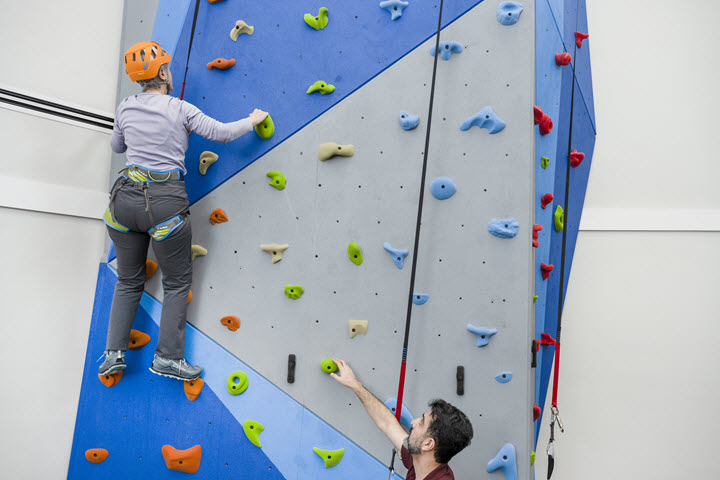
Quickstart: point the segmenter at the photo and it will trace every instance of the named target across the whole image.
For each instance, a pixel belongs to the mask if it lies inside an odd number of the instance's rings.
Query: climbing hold
[[[400,423],[404,426],[409,429],[411,428],[411,422],[413,421],[414,417],[404,404],[402,404],[401,409]],[[383,404],[395,415],[396,413],[397,399],[393,397],[386,400]]]
[[[399,269],[402,269],[404,265],[404,260],[408,254],[408,250],[402,250],[393,248],[389,243],[384,243],[383,247],[386,251],[390,253],[392,257],[394,262]]]
[[[108,375],[98,375],[100,380],[105,386],[109,388],[115,386],[121,379],[123,375],[123,371],[122,370],[116,373]]]
[[[519,230],[519,225],[517,221],[513,218],[507,219],[499,219],[501,220],[493,219],[488,223],[488,230],[491,234],[500,238],[512,238],[516,236]]]
[[[243,424],[243,429],[248,439],[251,443],[259,448],[263,447],[262,446],[259,439],[259,434],[264,431],[264,426],[260,423],[256,421],[252,420],[246,420]]]
[[[332,85],[322,80],[317,80],[314,84],[310,86],[306,93],[309,94],[320,91],[324,95],[331,93],[335,90],[335,86]]]
[[[146,262],[146,280],[150,279],[156,272],[158,267],[158,264],[152,260],[147,259]]]
[[[245,33],[251,36],[254,32],[254,27],[247,25],[247,23],[242,20],[238,20],[233,28],[230,33],[230,36],[233,41],[237,41],[237,39],[241,34]]]
[[[203,247],[199,245],[191,245],[192,258],[190,259],[193,260],[199,256],[206,256],[207,254],[207,250]]]
[[[188,305],[192,300],[192,291],[190,290],[188,294],[188,303],[187,301]]]
[[[229,315],[230,316],[225,316],[221,318],[220,323],[227,327],[231,331],[237,331],[240,326],[240,322],[237,316]]]
[[[539,124],[541,119],[542,119],[543,113],[542,108],[538,106],[534,106],[533,108],[534,116],[534,125],[538,125]]]
[[[316,30],[320,30],[325,28],[328,23],[328,14],[329,10],[325,7],[321,7],[317,16],[314,16],[308,13],[304,15],[304,20],[308,25]]]
[[[551,203],[554,199],[554,197],[552,193],[547,193],[541,197],[541,208],[546,210],[546,206]]]
[[[495,376],[496,381],[500,383],[508,383],[512,378],[512,373],[510,372],[503,372]]]
[[[289,354],[288,359],[288,372],[287,379],[288,383],[294,383],[295,379],[296,356],[295,354]]]
[[[300,298],[304,292],[304,290],[301,286],[297,285],[285,285],[284,292],[287,297],[294,300]]]
[[[198,471],[201,459],[201,445],[196,445],[186,450],[178,450],[169,445],[164,445],[161,449],[167,468],[171,470],[194,474]]]
[[[492,329],[484,327],[476,327],[470,324],[469,323],[466,327],[467,330],[473,334],[477,335],[477,346],[482,347],[487,345],[491,337],[499,331],[494,328]]]
[[[549,134],[552,131],[553,125],[552,119],[546,114],[543,114],[543,115],[539,123],[539,129],[542,136]]]
[[[564,213],[563,208],[559,205],[558,204],[555,212],[554,215],[554,224],[556,232],[559,232],[563,230],[564,224]]]
[[[542,412],[539,406],[535,403],[533,406],[533,421],[535,421],[540,417]]]
[[[220,223],[228,222],[228,218],[224,211],[219,208],[215,208],[211,213],[210,218],[209,216],[210,222],[213,225]]]
[[[550,160],[548,157],[543,157],[545,156],[541,157],[541,166],[544,170],[545,169],[548,167]]]
[[[460,127],[460,130],[465,131],[469,130],[471,126],[476,126],[480,128],[487,128],[490,134],[494,134],[502,131],[505,127],[505,122],[497,116],[490,106],[489,106],[465,120]]]
[[[264,140],[270,139],[274,134],[275,130],[274,123],[269,113],[268,116],[259,124],[254,127],[255,131],[260,138]]]
[[[417,305],[422,305],[426,303],[429,297],[429,295],[427,294],[423,294],[415,293],[412,298],[412,302]]]
[[[359,246],[356,242],[350,242],[347,249],[350,260],[356,265],[360,265],[363,263],[363,259],[362,252]]]
[[[539,241],[538,243],[539,236],[539,232],[543,229],[542,225],[538,224],[534,224],[533,227],[533,235],[532,233],[533,238],[532,243],[533,247],[538,248],[539,246]]]
[[[456,391],[457,395],[464,395],[464,377],[465,373],[464,370],[464,366],[458,365],[456,371]]]
[[[585,154],[581,152],[577,152],[577,150],[573,150],[570,155],[570,163],[573,168],[575,168],[579,166],[585,158]]]
[[[534,465],[536,457],[536,454],[533,450],[531,453],[531,468]]]
[[[534,305],[539,297],[540,296],[534,295],[532,300],[533,302]]]
[[[92,448],[94,449],[89,449],[85,451],[85,456],[88,461],[92,463],[101,463],[106,460],[109,454],[108,450],[100,448]]]
[[[550,264],[551,265],[547,265],[543,262],[541,262],[541,271],[542,279],[545,280],[549,277],[550,273],[554,268],[554,265]]]
[[[202,378],[198,378],[190,381],[184,381],[184,391],[187,398],[191,401],[195,401],[199,396],[203,388],[204,384],[204,380]]]
[[[332,451],[320,449],[316,447],[313,447],[313,451],[319,456],[323,459],[326,469],[331,468],[335,466],[340,462],[343,457],[344,453],[344,448],[337,450]]]
[[[512,1],[504,1],[499,4],[497,8],[497,20],[503,25],[509,26],[518,23],[520,14],[523,10],[522,4]]]
[[[243,393],[248,387],[249,380],[246,373],[242,371],[233,372],[228,378],[226,386],[228,392],[232,395],[238,395]]]
[[[131,330],[129,338],[129,342],[128,349],[138,349],[144,346],[149,343],[151,337],[147,334],[138,330],[132,329]]]
[[[439,177],[431,183],[430,190],[434,197],[440,200],[444,200],[449,198],[453,196],[456,191],[456,187],[453,181],[447,177]]]
[[[282,260],[282,253],[290,246],[287,244],[282,245],[276,244],[261,244],[260,248],[264,251],[270,253],[272,256],[272,263],[274,264]]]
[[[555,57],[556,64],[559,66],[566,66],[570,64],[572,60],[572,57],[570,53],[564,52],[565,53],[556,54]]]
[[[209,70],[215,69],[226,70],[234,66],[236,62],[235,58],[229,60],[221,58],[218,58],[210,62],[206,65]]]
[[[357,335],[363,335],[367,333],[368,321],[366,320],[349,320],[348,322],[350,337],[353,338]]]
[[[440,57],[444,60],[449,60],[453,54],[458,54],[463,52],[463,46],[459,42],[453,41],[444,41],[440,42],[439,41],[438,50],[440,53]],[[435,46],[433,45],[430,49],[430,53],[433,57],[435,54]]]
[[[270,171],[266,173],[266,177],[270,177],[271,181],[268,184],[278,189],[278,190],[282,190],[285,188],[287,179],[281,172],[277,171]]]
[[[488,462],[487,471],[489,473],[499,469],[505,474],[505,480],[517,480],[516,454],[514,445],[506,443],[494,458]]]
[[[337,365],[333,360],[332,358],[326,358],[321,360],[321,369],[326,373],[333,373],[337,371],[338,369]]]
[[[419,122],[419,116],[415,115],[412,115],[405,111],[401,111],[399,114],[399,121],[401,128],[407,131],[416,128]]]
[[[395,20],[401,17],[404,9],[406,7],[410,4],[409,3],[401,0],[386,0],[379,3],[380,8],[385,9],[391,13],[391,20]]]
[[[218,3],[224,0],[208,0],[209,3],[214,4]]]
[[[219,157],[214,153],[210,151],[204,151],[199,158],[199,170],[202,175],[206,174],[208,168],[217,161]]]
[[[354,145],[340,145],[336,143],[328,142],[320,145],[318,149],[318,157],[320,161],[325,161],[335,156],[339,156],[350,157],[354,155]]]
[[[585,39],[589,38],[589,34],[585,34],[577,31],[575,31],[576,45],[579,48],[583,47],[582,46],[582,41]]]

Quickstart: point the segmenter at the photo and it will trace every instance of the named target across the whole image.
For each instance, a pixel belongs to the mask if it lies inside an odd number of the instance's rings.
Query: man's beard
[[[403,441],[403,445],[408,451],[412,455],[418,455],[422,452],[420,447],[422,440],[415,441],[412,445],[410,442],[410,435],[412,432],[412,428],[411,428],[408,435]]]

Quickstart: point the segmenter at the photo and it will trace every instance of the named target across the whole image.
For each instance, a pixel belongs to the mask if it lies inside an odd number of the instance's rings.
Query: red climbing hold
[[[537,233],[543,229],[542,225],[538,224],[534,224],[533,227],[533,232],[532,236],[533,240],[532,239],[532,244],[534,248],[538,248],[539,246],[538,237],[539,239],[539,233]]]
[[[543,136],[548,134],[552,131],[553,125],[553,123],[551,119],[547,114],[543,114],[541,120],[540,118],[539,126],[540,132]]]
[[[566,66],[570,64],[572,60],[572,57],[570,53],[564,52],[565,53],[556,54],[555,57],[556,64],[559,66]]]
[[[545,265],[547,264],[541,262],[542,279],[545,280],[549,277],[550,273],[554,268],[554,265]]]
[[[534,124],[537,125],[539,124],[541,119],[542,119],[543,113],[542,109],[537,106],[533,106],[534,112]]]
[[[535,421],[539,418],[541,414],[541,410],[539,406],[536,404],[534,404],[533,409],[533,421]]]
[[[541,197],[541,205],[542,209],[546,209],[546,206],[551,203],[554,199],[554,197],[552,193],[547,193]]]
[[[573,168],[575,168],[579,166],[585,158],[585,154],[581,152],[577,152],[577,150],[573,150],[570,155],[570,163]]]
[[[582,46],[582,41],[585,39],[589,38],[589,34],[585,34],[577,31],[575,33],[576,43],[576,47],[581,48]]]

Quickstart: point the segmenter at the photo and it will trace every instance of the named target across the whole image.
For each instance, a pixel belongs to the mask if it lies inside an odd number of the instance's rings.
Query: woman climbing
[[[186,170],[184,160],[191,131],[213,141],[227,143],[250,131],[267,117],[267,112],[256,109],[246,118],[232,123],[221,123],[205,115],[196,107],[189,103],[168,95],[173,89],[172,76],[169,70],[170,55],[155,42],[142,42],[131,47],[125,54],[125,69],[131,80],[142,86],[142,93],[129,96],[121,102],[116,111],[111,147],[117,153],[126,152],[126,167],[111,189],[109,206],[104,217],[116,251],[118,277],[110,314],[105,359],[99,368],[99,374],[108,375],[125,369],[124,353],[128,346],[130,332],[144,288],[148,247],[151,241],[161,270],[164,295],[157,347],[150,370],[154,373],[182,380],[193,380],[200,376],[203,367],[188,364],[184,357],[187,304],[192,278],[191,251],[191,225],[187,218],[189,206],[184,180]]]

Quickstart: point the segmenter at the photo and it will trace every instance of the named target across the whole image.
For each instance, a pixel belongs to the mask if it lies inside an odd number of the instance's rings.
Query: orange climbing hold
[[[164,445],[162,448],[162,453],[168,469],[188,473],[196,473],[199,469],[201,458],[201,445],[196,445],[186,450],[178,450],[169,445]]]
[[[93,463],[101,463],[106,460],[109,454],[108,450],[100,448],[94,448],[86,450],[85,455],[87,460]]]
[[[231,315],[229,316],[222,317],[222,318],[220,322],[224,325],[231,331],[236,331],[239,329],[240,325],[239,318],[236,316]]]
[[[210,2],[208,3],[214,4],[218,3],[224,0],[207,0]]]
[[[213,225],[220,223],[228,222],[228,218],[224,211],[222,209],[218,208],[211,212],[210,219],[210,223]]]
[[[115,386],[121,379],[123,375],[123,370],[113,374],[107,375],[98,375],[100,380],[105,386],[109,388]]]
[[[184,381],[184,390],[187,397],[190,401],[195,401],[199,397],[204,385],[204,381],[201,377],[191,381]]]
[[[148,334],[134,329],[132,329],[130,333],[128,349],[138,349],[148,344],[151,338]]]
[[[146,280],[150,279],[156,272],[158,268],[158,264],[152,260],[147,259],[149,260],[146,260]]]
[[[227,70],[235,65],[236,61],[234,58],[229,60],[221,58],[218,58],[207,64],[207,69],[211,70],[215,68],[223,70]]]
[[[190,289],[188,296],[188,305],[192,300],[192,292]]]

